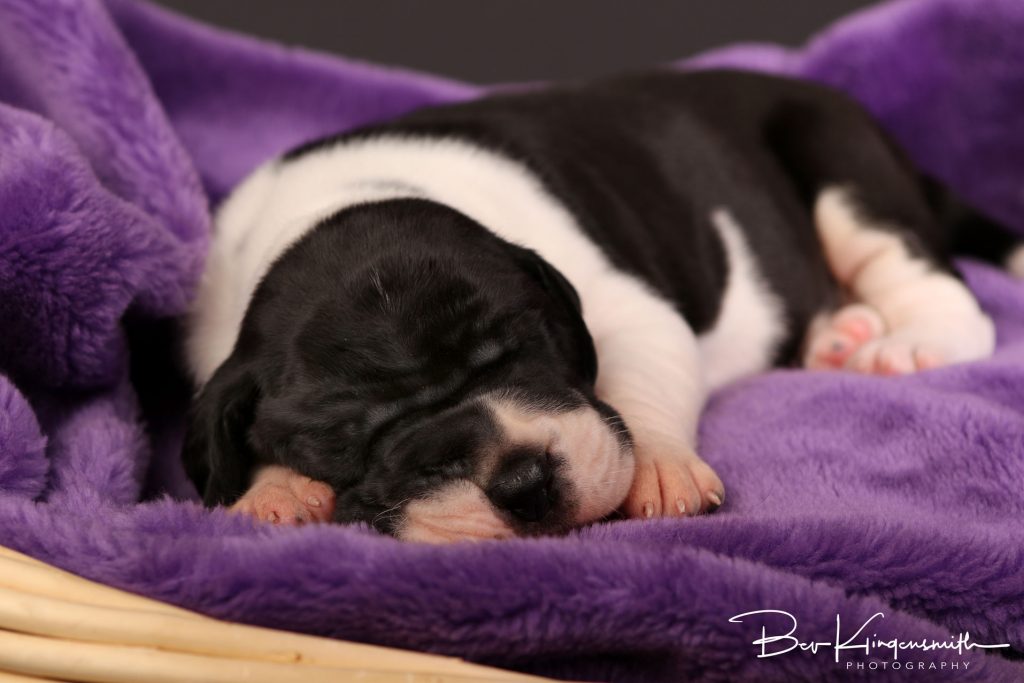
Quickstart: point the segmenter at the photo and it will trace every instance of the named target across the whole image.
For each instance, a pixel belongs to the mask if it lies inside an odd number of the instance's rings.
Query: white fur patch
[[[713,327],[698,337],[705,375],[709,388],[713,390],[742,377],[767,369],[771,364],[774,352],[785,333],[783,307],[757,268],[756,260],[733,216],[726,209],[719,209],[712,213],[711,219],[721,238],[725,250],[728,267],[727,281],[718,316]]]

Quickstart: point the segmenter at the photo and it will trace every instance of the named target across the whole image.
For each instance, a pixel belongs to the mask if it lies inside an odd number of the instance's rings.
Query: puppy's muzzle
[[[488,499],[498,508],[508,512],[521,521],[531,523],[539,522],[545,519],[557,500],[557,490],[555,486],[554,465],[549,454],[542,450],[538,451],[523,449],[509,454],[504,458],[501,465],[493,476],[486,492]]]

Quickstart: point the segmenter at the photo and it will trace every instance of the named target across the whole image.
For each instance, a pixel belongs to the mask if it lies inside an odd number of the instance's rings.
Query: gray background
[[[161,4],[204,21],[251,34],[385,64],[401,65],[478,83],[593,76],[672,60],[730,42],[755,40],[797,45],[817,30],[846,13],[873,4],[876,0],[569,0],[157,0]]]

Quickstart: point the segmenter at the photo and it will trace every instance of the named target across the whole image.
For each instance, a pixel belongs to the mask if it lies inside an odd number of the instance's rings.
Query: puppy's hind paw
[[[804,366],[809,369],[819,370],[828,369],[842,369],[855,354],[866,344],[884,334],[886,327],[880,315],[875,309],[863,304],[852,304],[842,308],[823,324],[818,324],[812,330],[804,359]]]
[[[847,362],[847,368],[858,373],[888,376],[904,375],[939,367],[945,364],[944,356],[940,351],[925,344],[919,344],[897,338],[885,337],[865,345]]]

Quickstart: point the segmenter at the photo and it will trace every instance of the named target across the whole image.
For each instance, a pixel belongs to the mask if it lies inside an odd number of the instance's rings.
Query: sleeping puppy
[[[272,523],[362,522],[404,539],[434,542],[558,533],[622,510],[629,517],[682,516],[714,510],[725,501],[723,483],[696,451],[697,420],[708,392],[768,367],[794,365],[892,376],[982,358],[993,352],[994,327],[950,265],[951,247],[992,261],[1021,263],[1013,239],[918,175],[859,107],[836,91],[808,83],[740,72],[710,71],[686,74],[660,72],[514,94],[430,109],[300,147],[258,169],[224,202],[189,330],[188,356],[199,390],[191,415],[185,452],[187,468],[208,505],[228,505]]]

